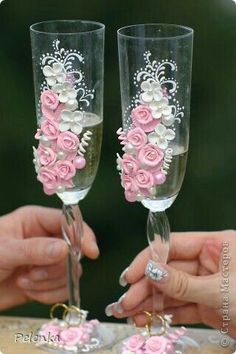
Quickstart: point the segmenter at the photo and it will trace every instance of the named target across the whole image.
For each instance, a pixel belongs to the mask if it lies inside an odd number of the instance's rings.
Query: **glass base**
[[[168,198],[163,199],[159,199],[159,200],[147,198],[142,200],[141,203],[148,209],[153,212],[159,212],[164,211],[170,207],[175,200],[178,194],[176,194]]]
[[[38,331],[38,341],[35,345],[48,352],[60,354],[81,353],[86,353],[108,349],[115,344],[116,335],[114,330],[96,320],[86,321],[82,324],[78,326],[69,326],[65,321],[56,319],[42,326]],[[59,334],[57,333],[59,328]]]
[[[145,354],[147,352],[151,352],[161,354],[200,354],[200,347],[198,343],[194,340],[188,336],[183,335],[177,339],[176,331],[178,334],[178,329],[171,328],[166,335],[156,336],[149,336],[146,330],[144,330],[139,333],[132,335],[124,340],[116,346],[116,354],[125,354],[129,352],[136,352],[141,354]]]
[[[73,205],[78,204],[80,200],[83,200],[89,191],[91,187],[91,186],[88,187],[83,189],[79,189],[73,188],[71,190],[67,190],[61,193],[57,193],[58,196],[62,201],[64,205]]]

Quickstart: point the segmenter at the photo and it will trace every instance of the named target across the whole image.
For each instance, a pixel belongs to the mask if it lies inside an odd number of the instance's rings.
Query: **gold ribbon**
[[[160,315],[155,313],[153,314],[147,311],[143,311],[143,312],[146,316],[147,320],[147,324],[145,326],[146,330],[147,329],[149,336],[159,336],[164,335],[167,331],[167,325],[166,321],[163,316]],[[161,321],[161,327],[160,331],[152,331],[153,323],[155,318]]]
[[[69,319],[67,319],[67,316],[73,313],[73,312],[78,314],[79,316],[78,315],[79,322],[78,320],[78,325],[80,325],[83,319],[83,315],[81,311],[78,307],[74,306],[75,305],[67,306],[66,304],[62,303],[57,303],[53,305],[50,310],[50,318],[53,319],[58,318],[54,316],[54,314],[55,310],[59,308],[63,308],[64,309],[62,313],[62,319],[68,323],[70,324]]]

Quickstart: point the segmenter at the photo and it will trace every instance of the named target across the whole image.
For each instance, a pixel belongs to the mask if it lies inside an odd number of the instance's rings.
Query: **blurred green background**
[[[185,180],[179,197],[168,212],[172,230],[213,230],[231,228],[236,228],[236,167],[235,162],[236,128],[236,6],[232,0],[147,0],[143,2],[131,0],[125,1],[89,0],[46,0],[5,0],[0,6],[0,129],[1,192],[0,214],[4,214],[22,205],[29,204],[39,204],[47,206],[60,207],[62,203],[55,197],[47,197],[43,194],[41,186],[37,181],[32,164],[32,153],[33,135],[36,128],[29,30],[29,25],[35,22],[48,19],[88,19],[103,22],[106,26],[105,98],[104,135],[101,161],[99,171],[93,187],[86,199],[80,204],[85,219],[95,230],[101,251],[101,258],[95,262],[83,260],[84,272],[81,282],[82,307],[89,310],[92,315],[106,321],[104,309],[107,304],[116,300],[124,291],[118,284],[119,275],[137,253],[147,245],[145,231],[147,212],[139,203],[131,204],[125,202],[115,163],[115,154],[119,149],[115,132],[121,123],[116,31],[120,27],[127,24],[151,22],[164,22],[182,24],[192,27],[195,31],[191,112],[191,133],[189,157]],[[48,306],[31,304],[4,313],[40,317],[48,315]]]

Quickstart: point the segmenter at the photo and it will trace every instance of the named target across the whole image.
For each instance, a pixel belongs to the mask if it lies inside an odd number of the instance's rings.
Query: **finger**
[[[220,232],[219,231],[215,232],[190,232],[172,233],[170,240],[169,262],[172,260],[197,260],[204,244],[205,243],[213,244],[218,237],[219,240],[219,235],[223,235],[224,231]],[[139,280],[143,275],[143,270],[145,267],[147,262],[151,257],[150,247],[148,247],[137,255],[133,261],[127,269],[121,274],[120,281],[121,285],[129,283],[133,283]],[[220,241],[222,245],[222,240],[220,240]]]
[[[19,266],[30,265],[51,265],[57,263],[68,255],[68,247],[65,241],[61,240],[42,237],[37,238],[22,239],[8,238],[4,238],[4,247],[0,245],[0,252],[1,268],[5,269],[12,269]]]
[[[84,236],[82,239],[81,243],[82,251],[84,254],[86,256],[90,258],[95,259],[99,256],[99,250],[97,245],[96,238],[92,229],[85,223],[84,224]]]
[[[134,263],[134,260],[131,264],[130,267],[126,268],[126,270],[122,273],[119,281],[121,286],[126,286],[128,282],[129,283],[132,284],[139,281],[144,275],[147,262],[150,258],[150,256],[148,259],[148,255],[150,255],[150,251],[147,249],[140,253],[140,257],[138,257],[137,262]],[[173,260],[168,263],[171,267],[188,272],[189,274],[196,275],[198,274],[199,264],[200,263],[196,260]]]
[[[62,261],[54,265],[46,266],[47,267],[38,266],[32,267],[28,273],[24,274],[27,278],[28,276],[31,281],[40,281],[48,279],[48,280],[57,278],[66,275],[67,271],[67,264],[66,260],[63,259]],[[82,273],[82,268],[80,265],[80,276]]]
[[[53,304],[58,302],[62,302],[67,300],[69,296],[69,292],[67,287],[63,287],[61,288],[56,289],[49,291],[26,291],[24,292],[26,296],[27,296],[32,300],[33,300],[46,304]]]
[[[67,277],[65,276],[61,277],[57,279],[51,280],[47,280],[34,282],[29,279],[29,278],[22,276],[17,279],[17,285],[21,288],[26,290],[41,291],[47,291],[59,288],[67,285]]]
[[[132,317],[145,311],[153,312],[153,308],[155,305],[155,311],[158,312],[162,311],[164,307],[164,309],[171,307],[179,307],[187,304],[187,302],[181,301],[165,296],[163,300],[163,296],[160,292],[155,295],[155,301],[153,301],[153,296],[150,296],[141,303],[136,307],[128,311],[124,310],[123,312],[117,312],[116,309],[116,302],[112,307],[112,315],[117,318]],[[163,305],[163,301],[164,299],[164,303]],[[121,305],[122,307],[122,302]]]
[[[158,264],[151,261],[147,265],[145,274],[152,284],[160,291],[167,295],[179,300],[202,304],[205,305],[216,308],[219,308],[221,304],[221,299],[219,290],[220,288],[220,274],[218,273],[212,275],[206,276],[193,276],[181,271],[175,269],[165,264]]]
[[[26,206],[19,208],[15,210],[15,217],[19,218],[22,222],[22,229],[23,227],[25,237],[35,237],[44,235],[49,236],[61,235],[61,210],[57,209],[38,206],[32,206]]]

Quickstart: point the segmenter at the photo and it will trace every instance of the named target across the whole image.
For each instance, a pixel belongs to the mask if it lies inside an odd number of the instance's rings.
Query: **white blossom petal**
[[[175,116],[171,114],[172,115],[167,116],[163,116],[162,119],[162,123],[167,126],[171,126],[174,122],[175,120]]]
[[[167,106],[163,108],[163,115],[167,115],[167,116],[171,114],[172,112],[172,110],[170,106]]]
[[[62,121],[61,123],[60,121],[59,128],[61,132],[62,132],[66,131],[70,129],[70,123],[68,122]]]
[[[158,119],[160,119],[162,115],[161,110],[155,110],[157,111],[152,111],[152,114],[153,118]]]
[[[141,94],[141,98],[144,102],[148,103],[152,101],[153,97],[152,93],[146,92],[145,92]]]
[[[68,99],[75,99],[77,95],[77,93],[75,89],[71,88],[67,91]]]
[[[159,91],[161,88],[161,86],[159,82],[154,81],[154,82],[151,83],[152,89],[154,91]]]
[[[63,110],[61,113],[61,117],[63,121],[67,122],[71,121],[72,116],[72,112],[68,110]]]
[[[72,110],[72,111],[78,108],[78,101],[75,99],[69,99],[66,103],[65,108]]]
[[[160,102],[162,100],[163,96],[162,92],[160,91],[156,93],[154,93],[153,98],[155,101]]]
[[[155,129],[155,133],[156,132],[158,136],[164,136],[166,132],[167,129],[166,128],[163,124],[158,124]]]
[[[71,131],[75,133],[77,135],[79,135],[82,131],[83,128],[82,125],[81,125],[77,123],[72,123],[71,126]]]
[[[59,95],[59,101],[63,103],[67,102],[68,98],[67,93],[64,91],[62,91]]]
[[[148,91],[152,89],[152,87],[149,81],[144,81],[140,84],[142,85],[140,86],[143,91]]]
[[[63,70],[64,72],[64,69],[63,64],[59,63],[53,63],[52,68],[52,69],[55,74],[58,74],[62,72]]]
[[[61,93],[63,89],[63,86],[60,82],[59,84],[55,84],[53,87],[53,91],[57,93]]]
[[[175,137],[175,132],[171,129],[167,129],[165,134],[165,138],[169,140],[173,140]]]
[[[73,111],[73,116],[74,122],[78,122],[82,120],[83,118],[83,113],[80,111],[75,111],[74,113]]]
[[[160,138],[158,139],[157,140],[156,145],[160,148],[164,150],[168,147],[168,141],[165,139]]]
[[[59,75],[58,73],[56,77],[58,82],[60,83],[64,83],[66,79],[66,75],[64,73],[60,73]]]
[[[43,67],[43,73],[46,77],[51,76],[54,74],[53,71],[53,69],[49,66],[47,65]]]
[[[158,139],[158,135],[154,132],[153,132],[149,134],[148,135],[148,141],[151,143],[155,144],[156,143]]]
[[[55,85],[57,81],[55,77],[53,76],[49,76],[51,77],[46,77],[47,84],[50,86],[54,86]]]

